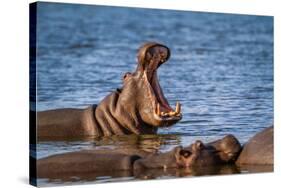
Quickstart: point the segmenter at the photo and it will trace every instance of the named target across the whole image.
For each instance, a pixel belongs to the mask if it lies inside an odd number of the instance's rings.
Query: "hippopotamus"
[[[170,51],[168,47],[162,44],[153,42],[149,42],[141,46],[138,52],[137,59],[138,62],[136,70],[132,73],[128,72],[123,75],[123,84],[122,88],[117,89],[105,97],[99,104],[90,106],[84,109],[76,109],[70,108],[42,111],[37,113],[37,137],[40,138],[54,137],[67,138],[91,136],[105,136],[131,134],[156,134],[159,127],[168,127],[178,122],[182,118],[181,109],[181,104],[177,101],[175,109],[172,108],[164,95],[159,83],[157,75],[157,69],[169,59],[170,55]]]
[[[37,172],[38,177],[55,177],[61,174],[63,175],[68,174],[72,175],[75,174],[92,173],[107,174],[117,170],[131,170],[137,174],[148,169],[162,169],[164,170],[172,168],[191,168],[189,169],[200,167],[209,166],[226,163],[225,159],[220,157],[219,153],[223,150],[216,151],[215,147],[211,146],[212,144],[222,149],[222,145],[227,146],[226,141],[229,143],[232,138],[227,137],[208,144],[204,144],[198,140],[187,147],[177,146],[170,151],[162,153],[151,153],[136,149],[132,149],[128,150],[124,149],[118,150],[85,150],[66,153],[62,154],[58,154],[40,159],[39,159],[37,164],[38,174]],[[236,145],[234,144],[228,144],[232,146],[233,152],[229,146],[227,150],[231,153],[236,153]],[[229,164],[233,161],[232,158],[237,156],[232,155],[227,160]]]
[[[241,153],[238,158],[236,162],[237,165],[272,165],[274,164],[273,139],[273,135],[274,131],[273,126],[272,126],[263,130],[255,135],[244,145]]]

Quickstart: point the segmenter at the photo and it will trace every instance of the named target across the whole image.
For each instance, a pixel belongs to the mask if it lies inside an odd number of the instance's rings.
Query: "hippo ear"
[[[174,151],[175,155],[179,156],[181,151],[183,150],[183,147],[182,146],[178,146],[176,147],[175,147]]]
[[[199,140],[195,141],[195,142],[192,146],[192,150],[195,151],[201,150],[205,147],[202,141]]]
[[[180,154],[183,149],[183,147],[182,146],[179,146],[175,147],[173,151],[174,151],[174,156],[178,162],[180,159],[181,154]]]
[[[120,92],[121,94],[122,90],[121,88],[117,88],[116,90],[119,94]]]

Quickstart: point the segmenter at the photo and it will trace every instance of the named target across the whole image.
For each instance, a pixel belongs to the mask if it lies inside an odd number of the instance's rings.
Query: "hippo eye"
[[[131,73],[128,72],[123,75],[123,80],[125,80]]]
[[[118,88],[115,90],[120,93],[122,92],[122,89]]]
[[[162,63],[166,61],[167,61],[167,57],[165,53],[166,52],[161,51],[160,53],[161,61]]]
[[[149,60],[147,61],[151,60],[152,56],[152,52],[147,52],[146,55],[146,60]]]
[[[204,144],[200,141],[196,141],[196,143],[195,144],[198,149],[203,149],[204,148]]]

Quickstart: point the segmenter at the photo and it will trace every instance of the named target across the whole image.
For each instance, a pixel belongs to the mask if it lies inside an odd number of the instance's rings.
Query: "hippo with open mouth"
[[[170,106],[161,89],[157,76],[157,69],[170,58],[170,51],[168,47],[158,43],[149,42],[140,47],[138,54],[138,64],[135,72],[131,73],[125,73],[123,77],[123,87],[112,92],[101,101],[100,104],[91,106],[85,109],[72,109],[72,108],[43,111],[37,113],[37,134],[38,138],[55,137],[67,137],[92,136],[105,136],[131,134],[155,134],[158,127],[167,127],[172,125],[179,121],[182,117],[181,110],[181,104],[177,101],[175,109]]]

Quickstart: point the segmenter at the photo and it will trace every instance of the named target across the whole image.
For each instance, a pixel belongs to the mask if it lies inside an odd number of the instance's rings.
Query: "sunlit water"
[[[178,123],[169,129],[158,129],[159,136],[125,136],[120,138],[100,139],[88,138],[84,140],[52,141],[42,141],[37,144],[37,158],[41,158],[49,155],[84,149],[92,149],[126,147],[137,147],[147,150],[167,151],[178,145],[188,145],[193,141],[199,139],[206,142],[220,138],[227,134],[234,134],[243,144],[257,132],[273,124],[273,17],[191,12],[125,8],[61,4],[39,3],[37,25],[37,79],[38,111],[68,107],[83,108],[93,104],[98,104],[104,97],[117,88],[122,86],[121,78],[123,73],[136,70],[136,53],[139,46],[147,41],[158,41],[168,46],[171,50],[171,59],[158,70],[159,81],[166,96],[172,107],[178,100],[182,105],[183,119]],[[88,181],[101,182],[117,181],[110,176],[101,179],[95,178]],[[67,181],[59,180],[48,183],[67,183]],[[172,175],[163,175],[156,178],[175,177]],[[86,178],[76,180],[83,183],[88,182]],[[138,178],[127,175],[124,180]],[[40,180],[43,185],[50,180]]]

